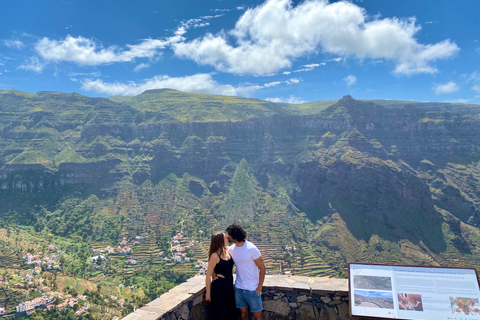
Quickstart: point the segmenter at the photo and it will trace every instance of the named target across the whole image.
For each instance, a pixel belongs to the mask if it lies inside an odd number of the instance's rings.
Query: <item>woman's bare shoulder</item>
[[[213,252],[209,259],[209,264],[210,262],[217,263],[220,261],[220,255],[219,257],[218,253],[214,252],[214,254]]]

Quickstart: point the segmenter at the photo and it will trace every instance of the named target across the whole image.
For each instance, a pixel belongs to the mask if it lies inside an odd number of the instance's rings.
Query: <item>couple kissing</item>
[[[208,265],[206,276],[206,301],[211,301],[210,311],[213,320],[237,320],[237,307],[240,311],[242,320],[247,320],[250,311],[256,320],[263,319],[263,311],[261,293],[266,271],[266,268],[260,252],[256,246],[246,239],[247,233],[240,225],[232,224],[226,230],[227,234],[219,233],[212,235],[209,252]],[[234,263],[236,268],[236,274],[235,285],[233,282],[233,269]],[[229,243],[234,245],[228,246]]]

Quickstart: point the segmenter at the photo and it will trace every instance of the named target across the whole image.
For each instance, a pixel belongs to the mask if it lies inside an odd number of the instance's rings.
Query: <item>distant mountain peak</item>
[[[365,102],[358,100],[354,99],[353,97],[349,95],[345,95],[339,100],[337,102],[334,106],[343,107],[347,108],[349,110],[358,108],[365,105]]]
[[[350,99],[354,100],[352,96],[348,94],[346,95],[345,95],[341,98],[344,99]]]
[[[172,89],[167,88],[163,88],[161,89],[153,89],[147,90],[143,92],[140,94],[138,95],[149,94],[154,94],[163,93],[169,91],[175,91],[179,92],[179,91]]]
[[[348,95],[343,96],[338,102],[352,102],[356,100],[351,96],[347,94]]]
[[[355,108],[359,105],[363,103],[362,101],[356,100],[349,95],[345,95],[339,100],[335,103],[333,104],[329,107],[326,109],[335,110],[342,107],[348,109],[346,110],[350,110],[352,107]]]

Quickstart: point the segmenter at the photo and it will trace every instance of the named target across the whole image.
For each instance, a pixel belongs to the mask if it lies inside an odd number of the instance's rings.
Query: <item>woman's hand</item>
[[[211,300],[211,298],[210,293],[207,293],[205,297],[205,301],[206,301],[210,302]]]

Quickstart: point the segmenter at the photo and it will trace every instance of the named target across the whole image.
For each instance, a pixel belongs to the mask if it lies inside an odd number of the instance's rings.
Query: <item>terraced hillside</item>
[[[88,276],[124,277],[147,283],[138,273],[172,258],[171,244],[174,236],[179,233],[198,244],[181,252],[193,260],[205,260],[210,235],[234,222],[244,225],[251,239],[263,252],[269,273],[291,271],[295,274],[344,276],[347,262],[366,262],[432,265],[477,266],[480,241],[479,188],[480,133],[479,106],[441,103],[418,103],[410,101],[358,101],[348,95],[337,101],[320,101],[294,106],[244,98],[191,94],[170,90],[152,90],[135,97],[91,98],[79,95],[54,92],[24,93],[16,91],[0,91],[0,213],[5,225],[22,225],[41,237],[51,235],[85,242],[95,249],[129,247],[132,255],[116,253],[113,266],[96,265]],[[194,272],[193,263],[168,266],[182,272]],[[3,264],[14,264],[14,251],[5,251]],[[124,263],[133,257],[140,262],[134,266]]]

